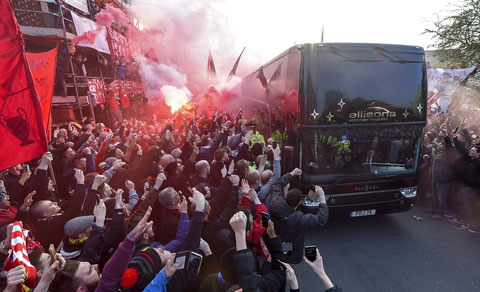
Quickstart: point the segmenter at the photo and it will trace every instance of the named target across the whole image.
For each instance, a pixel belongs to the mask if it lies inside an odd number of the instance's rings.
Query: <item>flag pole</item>
[[[54,173],[52,163],[50,160],[48,163],[49,172],[54,186],[56,192],[58,192],[58,189],[55,176]]]

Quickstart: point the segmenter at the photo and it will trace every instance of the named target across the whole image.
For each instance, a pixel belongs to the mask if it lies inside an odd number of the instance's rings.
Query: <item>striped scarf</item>
[[[7,261],[5,265],[5,270],[7,271],[19,265],[25,266],[26,270],[25,283],[18,287],[18,291],[22,292],[26,292],[31,290],[35,288],[36,273],[36,269],[30,262],[27,251],[26,236],[24,232],[22,222],[16,221],[13,226],[11,240],[11,244],[12,252]]]

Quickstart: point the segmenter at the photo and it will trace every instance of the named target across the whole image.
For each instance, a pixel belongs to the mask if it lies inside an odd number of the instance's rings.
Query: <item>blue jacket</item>
[[[144,290],[144,292],[165,292],[167,291],[166,286],[170,280],[172,278],[166,278],[165,271],[165,266],[156,276]]]

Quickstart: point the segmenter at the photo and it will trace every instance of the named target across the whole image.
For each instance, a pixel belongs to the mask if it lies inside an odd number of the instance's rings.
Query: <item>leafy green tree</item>
[[[480,0],[463,0],[461,4],[456,4],[454,9],[450,15],[438,20],[434,22],[433,27],[425,30],[424,33],[431,34],[435,43],[433,46],[437,48],[441,62],[451,65],[458,65],[465,67],[475,65],[480,65]]]

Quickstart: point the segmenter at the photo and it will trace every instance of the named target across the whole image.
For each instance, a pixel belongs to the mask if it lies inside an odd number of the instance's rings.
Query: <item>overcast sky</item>
[[[295,0],[289,1],[275,0],[133,0],[134,3],[155,3],[156,7],[152,6],[152,10],[161,9],[168,7],[172,13],[183,13],[192,17],[204,17],[227,28],[235,38],[233,52],[239,52],[243,46],[247,47],[245,54],[264,63],[273,58],[292,45],[309,42],[321,42],[322,25],[324,27],[324,42],[357,42],[403,44],[421,46],[425,49],[434,44],[430,36],[421,34],[428,27],[432,27],[437,15],[441,17],[455,9],[448,3],[460,3],[460,0],[405,0],[399,1],[377,0],[327,0]],[[211,48],[213,53],[221,50],[221,40],[212,40]]]
[[[324,42],[367,42],[418,45],[426,48],[433,43],[429,35],[421,35],[425,28],[432,27],[432,22],[437,19],[436,13],[446,14],[444,12],[453,9],[447,5],[453,2],[460,2],[453,0],[405,0],[399,1],[377,0],[347,0],[329,1],[299,0],[289,1],[267,0],[229,0],[220,7],[222,14],[226,16],[240,43],[243,41],[248,47],[261,49],[267,55],[274,56],[295,43],[314,42],[320,42],[322,25],[324,26]]]

